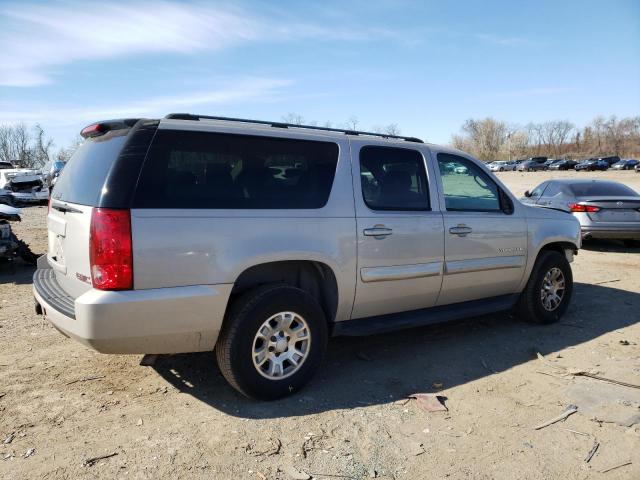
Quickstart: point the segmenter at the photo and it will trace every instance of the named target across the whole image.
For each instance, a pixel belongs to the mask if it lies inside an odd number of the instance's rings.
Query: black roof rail
[[[200,119],[247,123],[266,125],[277,128],[299,128],[317,130],[322,131],[343,133],[347,135],[361,135],[372,136],[390,139],[404,140],[409,142],[424,143],[421,139],[414,137],[410,137],[354,130],[296,124],[236,118],[204,115],[197,115],[185,113],[170,113],[163,118],[167,119],[200,121]]]

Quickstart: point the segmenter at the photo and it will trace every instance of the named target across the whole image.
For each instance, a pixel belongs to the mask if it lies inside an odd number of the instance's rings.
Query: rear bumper
[[[602,239],[612,239],[635,240],[640,240],[640,226],[637,228],[622,227],[618,228],[606,227],[582,226],[581,229],[581,234],[583,239],[593,238]]]
[[[92,289],[75,299],[71,298],[58,286],[51,269],[37,269],[34,275],[34,297],[47,319],[62,333],[102,353],[132,354],[175,353],[209,351],[214,348],[222,323],[232,285],[228,284],[214,285],[202,285],[144,290],[120,291],[103,291]]]

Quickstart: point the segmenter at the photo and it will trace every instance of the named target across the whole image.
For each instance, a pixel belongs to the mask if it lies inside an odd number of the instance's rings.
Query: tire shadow
[[[589,341],[608,332],[635,324],[639,320],[640,294],[605,286],[576,283],[571,305],[560,322],[552,325],[536,325],[526,324],[505,313],[473,318],[463,321],[430,326],[366,337],[339,337],[330,339],[328,351],[320,371],[304,390],[287,398],[271,402],[260,402],[247,399],[227,384],[218,369],[213,352],[160,356],[153,367],[159,375],[181,391],[227,414],[242,418],[263,419],[308,415],[331,410],[352,408],[393,402],[415,392],[431,392],[433,382],[443,382],[446,389],[506,370],[536,358],[535,351],[546,354]],[[611,305],[616,305],[616,315],[610,315]]]

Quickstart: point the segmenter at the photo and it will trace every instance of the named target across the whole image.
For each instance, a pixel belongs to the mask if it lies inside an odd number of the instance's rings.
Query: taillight
[[[131,229],[130,211],[100,208],[95,208],[92,213],[89,239],[91,276],[93,287],[102,290],[124,290],[133,288],[133,267]]]
[[[574,204],[569,204],[570,211],[573,212],[581,212],[592,213],[600,211],[602,209],[599,207],[589,205],[585,205],[573,203]]]
[[[80,134],[83,138],[95,137],[106,131],[105,127],[102,124],[98,123],[97,124],[93,124],[82,129],[82,130]]]

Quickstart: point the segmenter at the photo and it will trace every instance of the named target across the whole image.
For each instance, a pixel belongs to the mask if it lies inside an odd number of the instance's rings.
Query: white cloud
[[[266,13],[246,10],[237,5],[206,3],[172,3],[165,1],[137,0],[125,3],[96,2],[90,0],[82,2],[52,2],[44,4],[27,1],[4,5],[0,17],[0,86],[36,86],[54,82],[56,73],[73,62],[102,60],[135,55],[167,53],[188,54],[209,51],[217,51],[252,42],[265,41],[297,41],[310,38],[320,40],[359,41],[381,39],[403,41],[404,35],[385,28],[371,28],[360,25],[356,28],[344,26],[334,21],[328,23],[316,18],[313,24],[283,10],[271,9]]]
[[[279,98],[281,89],[291,84],[288,80],[253,77],[246,77],[232,81],[221,82],[207,90],[192,92],[180,95],[160,96],[136,102],[129,102],[125,104],[103,104],[85,105],[77,108],[29,105],[17,105],[6,102],[0,102],[0,123],[4,122],[11,123],[19,121],[30,123],[56,124],[58,126],[75,125],[79,122],[89,122],[104,119],[130,117],[160,117],[171,111],[193,111],[210,106],[217,106],[247,102],[263,102],[274,101]]]
[[[0,24],[0,85],[33,86],[51,82],[53,68],[77,61],[103,59],[135,54],[168,52],[187,53],[208,50],[218,50],[243,42],[256,39],[263,33],[259,24],[236,9],[205,4],[184,5],[159,1],[142,1],[122,4],[82,2],[77,4],[72,3],[34,4],[26,2],[3,7]]]

